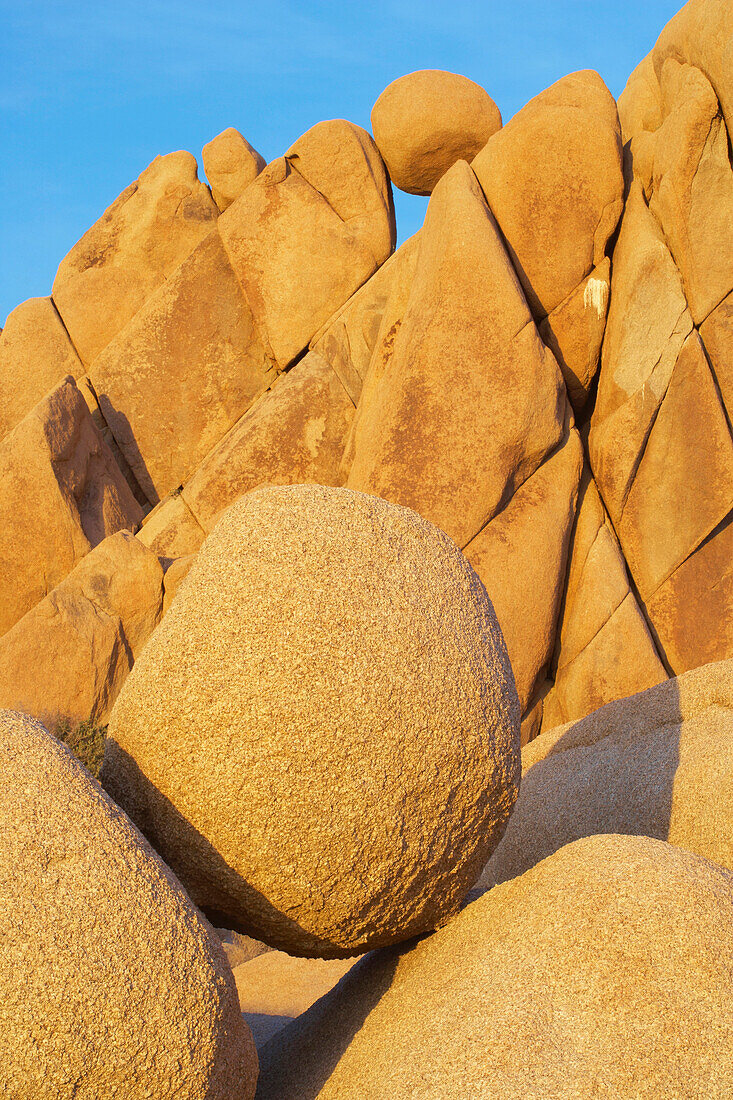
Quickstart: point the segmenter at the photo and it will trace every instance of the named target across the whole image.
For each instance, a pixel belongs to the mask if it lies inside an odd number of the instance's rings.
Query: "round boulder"
[[[502,1100],[605,1098],[609,1100],[692,1100],[733,1095],[733,919],[733,874],[704,859],[656,840],[629,836],[596,836],[570,844],[519,878],[498,886],[469,905],[454,921],[410,950],[381,952],[362,960],[336,988],[262,1048],[257,1100],[332,1100],[353,1096],[363,1100],[478,1097]]]
[[[261,489],[242,498],[225,513],[202,548],[161,625],[136,663],[112,712],[102,780],[180,877],[197,903],[219,925],[234,928],[296,955],[342,957],[432,930],[454,915],[504,829],[519,789],[519,703],[501,632],[483,585],[453,542],[409,509],[349,490],[306,485]]]
[[[439,70],[422,70],[404,76],[391,83],[378,98],[371,113],[371,122],[375,141],[395,186],[410,194],[429,195],[441,177],[458,160],[471,161],[503,123],[498,107],[482,87],[463,76]]]
[[[184,1100],[247,1100],[255,1094],[257,1058],[250,1030],[241,1018],[234,980],[215,933],[197,912],[181,886],[128,819],[69,752],[36,721],[15,712],[0,709],[0,941],[0,990],[0,1092],[7,1097],[70,1099],[174,1097]]]

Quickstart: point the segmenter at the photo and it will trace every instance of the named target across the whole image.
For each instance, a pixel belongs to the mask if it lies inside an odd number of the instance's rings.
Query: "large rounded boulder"
[[[476,1097],[504,1100],[603,1098],[607,1100],[695,1100],[733,1095],[733,919],[733,874],[702,858],[653,839],[610,835],[584,839],[567,846],[520,877],[495,888],[466,907],[454,921],[406,952],[379,952],[362,961],[331,992],[262,1047],[257,1100],[333,1100],[354,1096],[362,1100],[431,1100]]]
[[[382,92],[372,108],[371,120],[375,141],[387,167],[392,182],[404,192],[427,196],[448,169],[459,160],[471,161],[502,126],[502,119],[498,107],[482,87],[464,76],[439,70],[420,70],[396,79]]]
[[[517,795],[519,768],[518,700],[503,638],[486,591],[452,540],[412,511],[356,492],[313,485],[262,489],[244,497],[223,514],[127,681],[112,713],[103,769],[104,785],[137,822],[211,919],[299,956],[346,957],[436,928],[454,915],[501,836]]]
[[[252,1100],[257,1076],[257,1058],[251,1033],[240,1014],[234,980],[214,931],[197,912],[178,881],[120,809],[116,807],[74,757],[36,721],[13,711],[0,710],[0,942],[0,1094],[16,1100],[94,1100],[175,1097],[180,1100]]]

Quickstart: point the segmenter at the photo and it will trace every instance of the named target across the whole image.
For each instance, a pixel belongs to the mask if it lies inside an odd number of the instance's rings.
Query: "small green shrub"
[[[96,726],[90,718],[74,726],[68,719],[62,719],[57,724],[54,731],[57,738],[66,744],[74,754],[94,777],[98,779],[104,751],[104,743],[107,726]]]

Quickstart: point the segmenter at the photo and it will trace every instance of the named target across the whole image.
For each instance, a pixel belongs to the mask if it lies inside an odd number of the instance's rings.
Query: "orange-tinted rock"
[[[241,283],[267,351],[273,361],[285,367],[302,352],[314,335],[388,257],[394,245],[394,220],[389,182],[374,143],[366,132],[348,122],[322,122],[300,138],[285,157],[271,163],[220,217],[218,227],[233,267]]]
[[[177,490],[153,509],[145,519],[138,535],[139,540],[154,551],[159,557],[173,559],[197,553],[205,537],[205,533],[185,502],[180,490]]]
[[[574,518],[577,490],[583,463],[583,451],[577,432],[572,428],[565,442],[518,489],[509,503],[465,548],[465,554],[485,585],[504,635],[523,713],[527,711],[531,699],[545,674],[554,649],[556,626],[565,579],[568,547]]]
[[[181,151],[155,158],[138,179],[123,192],[61,262],[53,286],[54,301],[84,364],[89,367],[108,343],[130,320],[147,299],[214,227],[219,212],[206,186],[198,180],[195,157]]]
[[[459,546],[465,546],[534,471],[562,436],[566,394],[557,363],[540,339],[497,228],[470,167],[462,160],[452,167],[434,190],[420,237],[417,265],[404,317],[366,417],[360,423],[348,485],[413,508],[449,534]]]
[[[733,423],[733,294],[730,294],[700,327],[700,332],[719,390],[728,417],[729,423]]]
[[[653,58],[650,53],[632,73],[618,101],[618,110],[624,144],[625,174],[629,185],[633,179],[640,183],[647,199],[651,196],[656,134],[662,123],[663,114],[661,93],[654,69]]]
[[[653,216],[649,212],[638,184],[632,185],[613,259],[613,279],[596,403],[592,419],[589,447],[593,473],[614,525],[620,520],[650,428],[665,394],[680,351],[693,326],[678,271]]]
[[[733,874],[708,860],[660,841],[638,836],[595,836],[566,846],[520,877],[484,893],[436,933],[401,951],[380,952],[360,962],[331,993],[282,1031],[261,1051],[257,1100],[385,1100],[490,1098],[494,1100],[569,1100],[594,1096],[618,1100],[699,1100],[700,1096],[725,1097],[733,1086],[731,973],[733,969]]]
[[[258,1062],[251,1035],[240,1014],[233,978],[214,930],[203,920],[177,880],[127,818],[69,752],[37,722],[6,710],[0,713],[0,832],[4,838],[0,855],[0,938],[0,985],[3,990],[3,1020],[0,1029],[0,1078],[5,1095],[14,1098],[112,1098],[135,1100],[175,1096],[177,1100],[253,1100]]]
[[[391,309],[399,287],[405,286],[407,268],[413,268],[418,238],[416,234],[407,240],[349,300],[312,339],[310,347],[321,355],[337,374],[355,405],[359,400],[375,349],[382,334],[382,323],[389,305]]]
[[[729,138],[715,93],[707,78],[697,69],[668,58],[661,69],[660,82],[665,118],[656,135],[650,210],[657,217],[681,275],[693,319],[697,325],[733,290],[733,172],[729,157]]]
[[[604,259],[607,243],[616,226],[623,207],[623,184],[621,139],[615,101],[597,73],[589,71],[570,74],[530,101],[504,128],[492,137],[472,165],[505,239],[534,315],[539,319],[559,306]]]
[[[79,562],[72,572],[0,639],[0,707],[23,712],[43,722],[52,732],[60,720],[75,724],[90,719],[94,725],[104,725],[120,689],[134,661],[161,617],[163,594],[163,571],[156,556],[126,531],[108,537]]]
[[[0,636],[6,632],[67,575],[81,559],[106,536],[139,523],[142,512],[92,420],[89,410],[73,379],[68,377],[11,431],[0,444]]]
[[[98,358],[90,373],[101,410],[139,484],[153,504],[178,487],[271,381],[273,373],[257,335],[251,313],[216,230],[199,245]]]
[[[5,326],[0,335],[0,390],[2,397],[0,404],[0,440],[44,397],[68,375],[77,377],[85,372],[65,328],[50,298],[32,298],[16,307],[8,316]]]
[[[218,135],[203,147],[202,154],[203,167],[212,190],[213,197],[220,211],[224,210],[241,195],[245,188],[252,182],[265,166],[265,160],[235,128],[230,127]]]
[[[383,268],[390,267],[390,287],[381,316],[381,320],[368,366],[361,385],[354,419],[346,443],[342,460],[342,470],[344,481],[348,478],[356,451],[362,439],[367,441],[375,426],[375,419],[379,414],[378,400],[381,381],[393,354],[398,333],[403,321],[409,299],[416,268],[420,236],[419,232],[402,244]]]
[[[605,833],[642,835],[670,842],[733,870],[733,660],[710,664],[603,707],[581,720],[543,733],[522,751],[523,779],[519,798],[505,834],[481,877],[480,886],[487,888],[522,874],[555,851],[580,838]]]
[[[240,499],[219,520],[166,614],[134,666],[113,709],[102,772],[106,789],[131,812],[195,899],[216,921],[300,956],[350,956],[433,929],[455,914],[503,830],[517,793],[519,709],[505,645],[485,589],[452,541],[415,513],[372,496],[315,485],[260,489]]]
[[[733,506],[733,440],[699,336],[694,331],[683,346],[637,464],[622,516],[616,521],[616,529],[627,561],[642,598],[647,600],[727,516]]]
[[[193,553],[175,559],[166,570],[163,583],[164,594],[163,601],[163,613],[166,613],[180,586],[190,570],[197,555]]]
[[[714,532],[671,575],[645,603],[661,647],[669,664],[677,674],[704,664],[733,656],[733,515],[729,514]]]
[[[354,414],[354,407],[341,382],[328,364],[316,351],[312,351],[255,404],[206,458],[183,489],[183,500],[203,530],[210,532],[220,513],[239,497],[261,485],[316,483],[335,486],[341,483],[340,462],[346,436]]]
[[[539,324],[540,335],[557,359],[565,381],[570,402],[577,414],[583,410],[600,363],[601,346],[605,329],[610,291],[610,261],[607,257],[554,311]]]
[[[580,501],[570,549],[568,574],[558,636],[553,687],[544,698],[542,721],[543,730],[580,718],[608,702],[636,693],[665,679],[666,675],[645,620],[631,588],[623,556],[594,482],[586,470],[580,492]]]
[[[371,123],[376,142],[394,184],[404,191],[419,195],[429,195],[441,177],[458,160],[470,161],[502,125],[501,113],[495,103],[481,86],[463,76],[439,70],[422,70],[397,78],[381,94],[372,108]]]

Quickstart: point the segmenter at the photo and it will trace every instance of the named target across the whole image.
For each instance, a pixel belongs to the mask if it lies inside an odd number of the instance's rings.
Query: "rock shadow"
[[[256,1100],[315,1100],[372,1010],[390,988],[401,954],[413,947],[417,939],[395,947],[380,949],[369,954],[352,968],[333,989],[264,1044],[259,1051],[260,1067]]]
[[[500,844],[485,867],[477,886],[482,891],[520,875],[565,845],[582,838],[600,834],[642,835],[666,841],[669,837],[675,778],[680,762],[682,710],[678,680],[671,679],[636,695],[610,703],[568,727],[542,734],[524,750],[524,769],[519,796]]]

